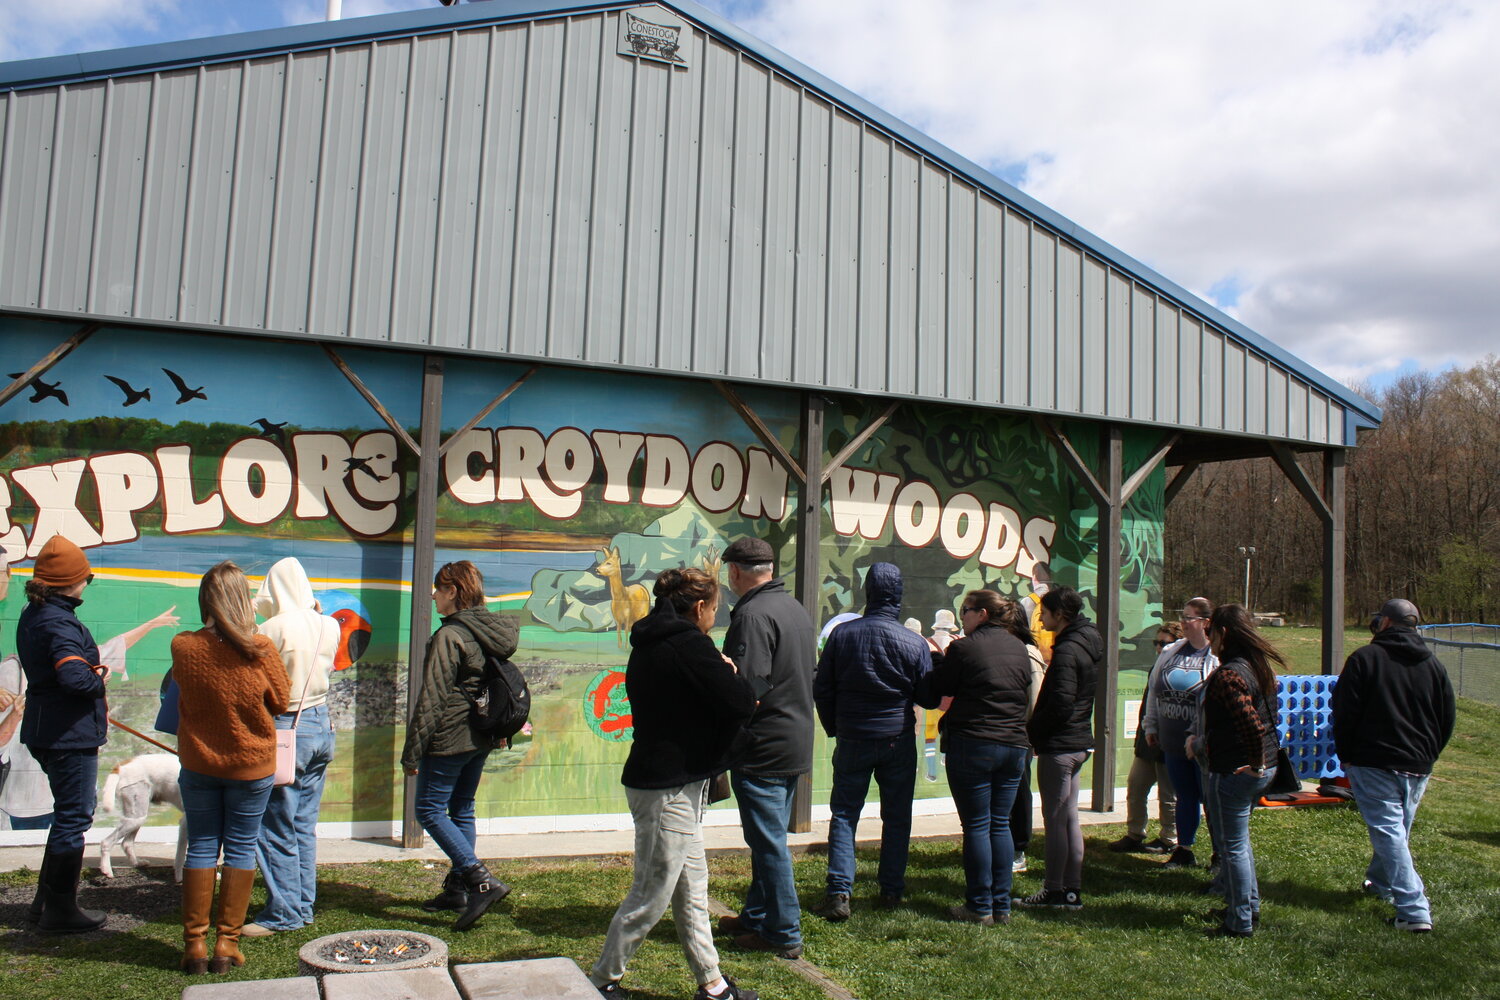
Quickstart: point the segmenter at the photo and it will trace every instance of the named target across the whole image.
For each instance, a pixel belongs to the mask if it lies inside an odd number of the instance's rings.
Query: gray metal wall
[[[688,69],[616,55],[616,14],[608,13],[433,35],[0,95],[0,305],[177,324],[333,336],[1019,408],[1345,445],[1343,407],[1305,380],[816,93],[699,30],[687,47]]]

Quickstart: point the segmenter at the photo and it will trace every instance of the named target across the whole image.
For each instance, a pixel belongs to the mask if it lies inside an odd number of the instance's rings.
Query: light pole
[[[1256,551],[1255,546],[1239,546],[1238,551],[1245,559],[1245,569],[1244,602],[1247,612],[1251,612],[1250,598],[1251,576],[1251,564]]]

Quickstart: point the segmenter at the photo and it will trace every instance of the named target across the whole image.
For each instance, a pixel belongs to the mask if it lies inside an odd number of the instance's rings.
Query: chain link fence
[[[1458,696],[1469,698],[1500,706],[1500,625],[1462,623],[1421,626],[1419,630],[1428,647],[1443,663]]]

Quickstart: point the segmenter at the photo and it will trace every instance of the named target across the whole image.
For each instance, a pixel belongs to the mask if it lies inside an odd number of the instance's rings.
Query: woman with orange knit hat
[[[47,776],[54,803],[54,814],[40,871],[37,906],[33,906],[41,933],[76,933],[96,930],[105,923],[105,913],[78,908],[77,894],[84,850],[84,836],[93,823],[99,747],[106,742],[105,683],[111,671],[101,664],[98,646],[75,612],[83,602],[82,593],[93,577],[87,557],[77,545],[60,535],[47,540],[35,560],[32,578],[26,585],[27,606],[19,618],[16,637],[17,653],[27,679],[27,696],[20,737]]]
[[[255,875],[255,850],[276,770],[275,717],[286,710],[290,696],[288,674],[270,638],[257,633],[248,582],[235,563],[225,561],[208,570],[199,587],[199,606],[204,628],[176,635],[171,645],[173,675],[179,685],[179,750],[182,769],[179,778],[188,840],[183,875],[183,971],[223,973],[245,963],[239,945]],[[215,868],[222,848],[223,857],[214,953],[210,962],[205,943],[215,889]]]

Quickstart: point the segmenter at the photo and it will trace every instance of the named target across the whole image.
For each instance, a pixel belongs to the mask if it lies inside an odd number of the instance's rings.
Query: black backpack
[[[486,653],[481,678],[476,696],[464,695],[471,705],[470,724],[476,731],[497,738],[508,739],[519,733],[528,720],[531,706],[531,694],[523,674],[511,661]]]

